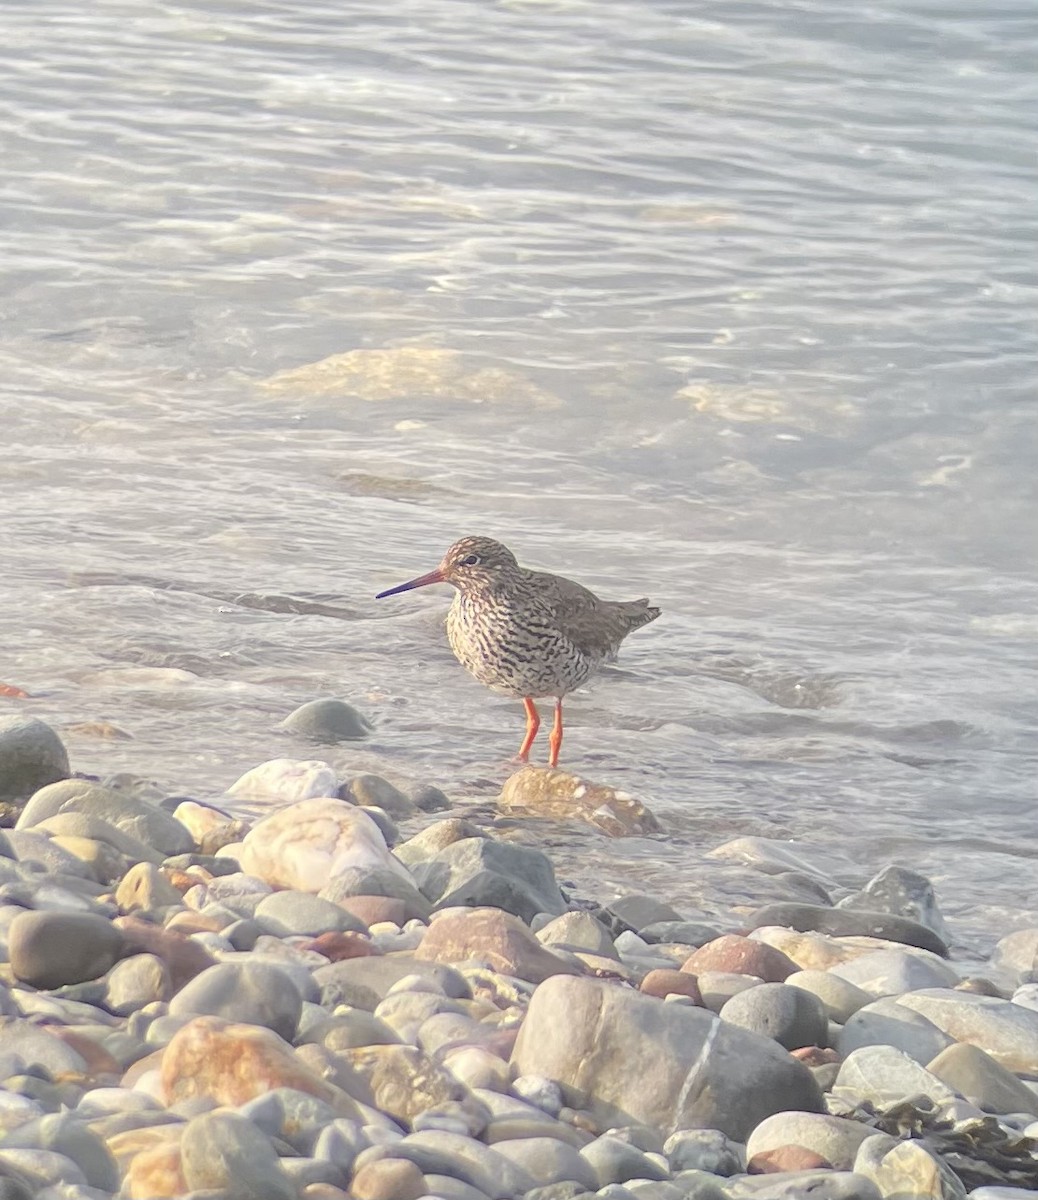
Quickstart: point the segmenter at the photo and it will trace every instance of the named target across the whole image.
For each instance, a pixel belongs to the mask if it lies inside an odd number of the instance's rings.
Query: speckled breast
[[[560,696],[583,684],[593,672],[597,664],[582,653],[536,609],[482,596],[475,603],[458,592],[447,616],[448,640],[456,657],[479,682],[497,692],[515,697],[537,697]]]

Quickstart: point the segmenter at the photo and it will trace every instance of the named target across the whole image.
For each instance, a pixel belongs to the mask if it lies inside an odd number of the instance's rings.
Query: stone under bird
[[[535,699],[553,697],[555,701],[554,723],[549,738],[549,767],[556,768],[563,736],[562,697],[583,685],[604,662],[614,657],[625,636],[660,616],[661,610],[644,599],[629,601],[602,600],[585,587],[562,576],[523,568],[509,549],[491,538],[474,536],[455,541],[435,570],[377,594],[378,599],[437,583],[447,583],[457,589],[446,622],[449,643],[457,659],[481,683],[496,692],[523,700],[527,727],[516,759],[525,763],[541,723]]]

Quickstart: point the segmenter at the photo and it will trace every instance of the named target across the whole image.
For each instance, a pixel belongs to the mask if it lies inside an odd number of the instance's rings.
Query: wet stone
[[[944,920],[939,908],[932,883],[924,876],[907,868],[895,865],[887,865],[858,892],[841,900],[838,907],[888,913],[915,921],[930,928],[946,943],[948,938]]]
[[[359,806],[380,808],[395,820],[402,820],[414,815],[416,809],[412,801],[399,788],[380,776],[372,774],[363,774],[351,778],[344,786],[340,794]]]
[[[368,736],[372,727],[365,717],[351,705],[343,701],[329,698],[310,701],[297,708],[280,723],[282,728],[317,742],[330,743],[359,740]]]
[[[450,843],[433,858],[416,864],[413,869],[415,880],[423,894],[438,907],[469,906],[490,906],[502,908],[528,922],[539,912],[559,914],[566,910],[566,903],[558,887],[550,859],[539,850],[479,837]]]
[[[525,766],[506,780],[498,801],[499,810],[506,813],[520,813],[563,820],[580,820],[613,837],[647,835],[660,832],[661,827],[655,816],[638,800],[627,792],[590,781],[564,770]]]
[[[66,777],[70,771],[67,751],[56,732],[42,721],[31,717],[15,716],[0,718],[0,801],[6,804],[13,802],[12,812],[17,810],[21,802],[41,788]]]
[[[773,903],[758,909],[749,916],[746,924],[752,929],[769,926],[784,926],[800,931],[816,931],[838,937],[853,936],[869,936],[902,943],[928,950],[943,957],[948,955],[947,944],[933,930],[915,921],[885,913],[854,909],[839,909],[807,904],[787,903]]]

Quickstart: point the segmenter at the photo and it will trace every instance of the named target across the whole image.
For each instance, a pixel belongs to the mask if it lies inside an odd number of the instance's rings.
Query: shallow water
[[[837,875],[847,886],[891,859],[928,872],[967,951],[1038,917],[1034,888],[1038,625],[1034,301],[1038,192],[1033,157],[1038,36],[1030,3],[884,2],[849,11],[841,3],[447,3],[68,4],[44,2],[7,13],[0,93],[6,128],[0,492],[4,523],[0,678],[33,694],[4,704],[62,726],[77,770],[139,772],[174,790],[214,797],[256,761],[288,754],[431,781],[478,805],[493,798],[522,730],[519,705],[486,694],[453,662],[440,630],[444,588],[374,603],[374,592],[432,567],[449,541],[468,531],[500,536],[530,565],[566,572],[611,597],[650,595],[666,615],[630,639],[619,664],[569,701],[564,762],[642,796],[667,824],[667,839],[611,843],[591,833],[537,831],[584,890],[644,886],[688,909],[756,904],[742,876],[702,856],[726,838],[752,834],[825,843],[855,864]],[[349,698],[377,724],[365,744],[316,751],[276,729],[295,705],[322,694]],[[69,727],[105,720],[130,738]]]

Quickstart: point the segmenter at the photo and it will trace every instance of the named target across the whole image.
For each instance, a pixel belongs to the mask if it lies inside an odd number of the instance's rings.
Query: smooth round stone
[[[275,799],[288,806],[313,798],[337,797],[338,792],[338,778],[336,773],[327,763],[317,760],[302,761],[281,758],[267,761],[247,772],[228,788],[228,794],[232,796]]]
[[[541,850],[512,843],[495,841],[484,837],[474,837],[450,843],[431,860],[414,864],[414,878],[423,893],[441,909],[457,905],[474,906],[490,904],[529,921],[539,912],[561,913],[567,911],[567,903],[558,887],[552,862]]]
[[[297,1190],[280,1165],[277,1155],[269,1139],[249,1121],[233,1113],[217,1111],[197,1116],[188,1122],[181,1139],[181,1166],[186,1183],[190,1189],[228,1189],[236,1196],[249,1195],[263,1196],[267,1200],[298,1200]]]
[[[463,1007],[458,1003],[444,996],[422,992],[400,992],[386,996],[375,1009],[374,1015],[397,1033],[401,1040],[413,1044],[417,1044],[419,1031],[431,1017],[441,1014],[451,1014],[467,1018]]]
[[[425,1173],[427,1191],[425,1200],[489,1200],[486,1193],[458,1179],[444,1175],[433,1173]]]
[[[1038,1013],[1005,1000],[944,989],[927,989],[906,994],[898,998],[898,1003],[925,1016],[955,1040],[980,1045],[985,1051],[1010,1070],[1020,1074],[1038,1075]]]
[[[292,732],[319,742],[330,743],[352,740],[361,740],[371,732],[371,726],[358,710],[344,701],[330,698],[323,698],[308,702],[298,707],[281,722],[281,727]]]
[[[788,1050],[824,1044],[828,1034],[828,1020],[824,1006],[817,996],[803,990],[780,983],[764,984],[732,997],[723,1007],[720,1014],[722,1020],[773,1039]]]
[[[1001,938],[994,949],[991,959],[991,965],[1011,978],[1014,983],[1025,984],[1038,982],[1038,926],[1013,931]]]
[[[734,996],[761,985],[763,981],[760,977],[736,972],[704,971],[696,977],[703,1005],[710,1010],[719,1014],[724,1005]]]
[[[925,988],[954,988],[959,981],[959,974],[939,956],[922,951],[913,952],[887,949],[864,955],[832,968],[832,974],[851,982],[874,997],[897,995]]]
[[[9,1165],[14,1176],[27,1182],[33,1188],[33,1197],[46,1187],[56,1185],[87,1186],[87,1180],[79,1166],[66,1155],[51,1150],[8,1147],[0,1148],[0,1170]]]
[[[501,1093],[509,1091],[511,1079],[511,1071],[508,1062],[480,1046],[476,1045],[456,1047],[440,1052],[441,1063],[456,1079],[470,1089],[486,1089]]]
[[[1038,984],[1031,983],[1019,987],[1012,993],[1011,1002],[1034,1011],[1038,1011]]]
[[[240,964],[226,962],[210,967],[192,980],[170,1002],[170,1015],[174,1017],[208,1015],[266,1027],[290,1042],[294,1036],[302,1009],[302,998],[290,974],[280,967],[267,963],[253,961]]]
[[[861,1122],[822,1114],[787,1112],[775,1114],[767,1118],[754,1129],[746,1143],[746,1154],[751,1172],[755,1169],[754,1159],[790,1146],[812,1151],[829,1166],[839,1170],[852,1170],[860,1143],[875,1131]]]
[[[84,1093],[75,1110],[76,1114],[83,1119],[92,1121],[97,1118],[122,1113],[145,1113],[162,1112],[161,1106],[153,1098],[131,1088],[123,1087],[103,1087],[92,1089]]]
[[[474,824],[461,818],[447,818],[436,822],[395,847],[394,856],[404,864],[410,866],[418,862],[433,858],[447,846],[455,842],[474,837],[486,837],[485,833]]]
[[[690,1171],[706,1172],[712,1175],[726,1177],[740,1173],[744,1170],[744,1155],[740,1146],[717,1130],[679,1130],[666,1139],[663,1149],[673,1172]]]
[[[805,1170],[745,1176],[737,1180],[728,1181],[727,1200],[804,1200],[809,1197],[813,1200],[883,1200],[892,1193],[882,1193],[872,1181],[857,1172],[840,1172],[833,1170]],[[926,1200],[911,1192],[911,1200]]]
[[[494,1150],[512,1163],[532,1181],[530,1186],[545,1186],[564,1181],[574,1181],[593,1191],[598,1186],[595,1167],[581,1152],[563,1141],[548,1137],[531,1137],[495,1143]]]
[[[408,1158],[423,1172],[448,1175],[483,1191],[493,1200],[508,1200],[526,1191],[529,1178],[527,1174],[493,1149],[469,1137],[441,1131],[429,1131],[408,1135],[392,1147],[392,1156]]]
[[[340,1006],[332,1017],[327,1019],[324,1024],[315,1028],[312,1036],[308,1036],[305,1040],[314,1040],[334,1052],[339,1052],[365,1046],[392,1044],[400,1043],[400,1039],[394,1030],[372,1013],[362,1009]]]
[[[951,1169],[916,1140],[897,1141],[883,1134],[876,1134],[864,1140],[859,1148],[855,1163],[855,1172],[874,1183],[883,1197],[894,1196],[908,1196],[922,1200],[964,1200],[967,1195],[966,1189]]]
[[[495,1035],[495,1031],[464,1012],[456,1011],[462,1005],[456,1005],[447,1011],[435,1012],[422,1023],[417,1032],[417,1044],[429,1054],[438,1054],[453,1046],[478,1045]],[[394,997],[387,997],[386,1003]]]
[[[685,998],[693,1004],[699,1004],[702,998],[696,977],[684,971],[674,969],[658,968],[648,972],[641,981],[640,989],[643,993],[656,996],[662,999],[673,997]]]
[[[417,784],[406,788],[407,795],[418,811],[425,813],[431,813],[449,810],[452,806],[451,800],[440,788],[430,784]]]
[[[149,1004],[168,1000],[172,994],[172,982],[168,968],[162,959],[152,954],[138,954],[122,960],[111,969],[106,977],[104,1003],[110,1011],[119,1016],[126,1016],[143,1008]]]
[[[382,777],[372,774],[363,774],[351,778],[345,786],[343,798],[352,800],[357,805],[366,808],[377,808],[382,810],[393,820],[403,820],[415,814],[416,808],[411,799],[397,787]]]
[[[967,1043],[955,1043],[944,1050],[929,1063],[927,1069],[939,1079],[982,1110],[1001,1114],[1026,1113],[1038,1116],[1038,1095],[1022,1082],[1012,1073],[978,1047]]]
[[[360,1153],[370,1147],[372,1143],[368,1135],[358,1122],[345,1118],[337,1118],[324,1125],[314,1141],[311,1153],[316,1158],[325,1160],[348,1172],[352,1169],[355,1160]]]
[[[4,1139],[3,1150],[15,1149],[45,1151],[61,1155],[75,1163],[88,1185],[110,1193],[117,1191],[120,1183],[119,1171],[114,1158],[103,1142],[77,1117],[69,1113],[46,1114],[25,1124],[8,1134]]]
[[[517,1076],[512,1082],[511,1087],[512,1093],[528,1104],[552,1117],[557,1117],[564,1104],[564,1099],[561,1087],[557,1082],[540,1075],[525,1074]]]
[[[889,1045],[907,1054],[923,1066],[955,1040],[925,1017],[904,1006],[892,998],[883,998],[866,1005],[850,1017],[839,1034],[836,1048],[844,1059],[853,1052],[864,1047]]]
[[[766,905],[749,915],[747,923],[751,929],[768,926],[782,926],[801,931],[816,931],[835,936],[860,936],[875,937],[925,949],[942,956],[948,953],[947,945],[932,929],[915,921],[885,913],[854,909],[839,909],[820,905],[780,902]]]
[[[67,752],[59,736],[50,726],[33,717],[13,716],[0,719],[0,800],[19,802],[39,789],[56,781],[65,779],[69,772],[69,762]]]
[[[320,1192],[316,1189],[326,1186],[330,1187],[336,1200],[345,1200],[348,1195],[348,1174],[329,1162],[309,1157],[298,1157],[284,1156],[279,1159],[281,1167],[299,1193],[315,1200],[319,1200]]]
[[[337,869],[335,873],[320,890],[320,896],[335,903],[342,904],[356,896],[379,896],[404,902],[404,918],[409,921],[413,919],[427,920],[432,908],[430,901],[421,893],[413,880],[405,873],[376,866],[356,865]]]
[[[865,1099],[879,1108],[918,1095],[925,1095],[938,1105],[953,1104],[957,1098],[953,1090],[907,1055],[893,1047],[880,1045],[861,1048],[852,1052],[842,1062],[832,1094],[844,1097],[855,1103]]]
[[[718,971],[756,976],[766,982],[780,983],[797,970],[797,964],[780,951],[762,941],[729,933],[698,948],[680,968],[685,971],[697,976],[706,971]]]
[[[315,797],[280,809],[256,824],[244,839],[240,860],[245,871],[258,876],[275,887],[314,892],[320,892],[333,880],[351,868],[367,872],[379,869],[411,884],[406,869],[391,855],[378,824],[363,810],[338,799]],[[337,896],[326,894],[325,899],[335,900]],[[378,891],[370,888],[365,894]]]
[[[96,882],[92,869],[82,860],[60,846],[54,839],[30,829],[8,831],[7,839],[22,866],[24,879],[31,877],[24,874],[24,869],[30,866],[35,869],[37,882],[41,873],[52,879],[57,876],[80,877]],[[19,898],[13,885],[7,883],[4,887],[5,893],[15,899]],[[26,898],[29,902],[36,903],[31,893]]]
[[[728,1194],[719,1178],[707,1172],[694,1169],[686,1169],[674,1175],[674,1185],[680,1187],[686,1200],[728,1200]]]
[[[0,1138],[37,1119],[45,1114],[45,1108],[33,1099],[5,1090],[0,1090]]]
[[[384,1158],[368,1164],[357,1171],[350,1184],[350,1191],[355,1200],[416,1200],[427,1193],[425,1177],[416,1165],[408,1160],[397,1158]]]
[[[140,860],[128,870],[121,880],[116,890],[116,901],[123,913],[135,911],[153,912],[165,908],[182,905],[181,895],[153,863]]]
[[[71,793],[60,799],[53,793],[38,792],[23,813],[18,826],[23,828],[59,813],[77,812],[97,817],[163,856],[188,853],[194,850],[194,842],[188,830],[159,806],[127,790],[94,785]]]
[[[487,1127],[490,1115],[487,1109],[474,1098],[467,1097],[460,1100],[443,1101],[419,1113],[412,1119],[411,1126],[414,1132],[420,1132],[428,1130],[442,1130],[478,1138]]]
[[[610,931],[590,913],[583,911],[570,911],[553,918],[535,932],[539,941],[546,946],[559,946],[574,950],[583,950],[615,960],[619,959]]]
[[[630,1143],[609,1135],[602,1135],[584,1147],[580,1153],[591,1169],[595,1186],[602,1187],[616,1183],[624,1184],[632,1180],[666,1180],[670,1172],[648,1158],[646,1154]]]
[[[856,1012],[871,1001],[874,997],[855,984],[831,971],[811,970],[801,970],[786,978],[785,985],[799,988],[816,996],[822,1003],[829,1019],[842,1025]]]
[[[8,935],[8,955],[13,974],[21,981],[42,989],[50,989],[97,978],[109,970],[124,951],[125,946],[121,933],[105,918],[88,913],[26,912],[12,920]]]
[[[239,1113],[269,1137],[282,1140],[302,1155],[311,1155],[315,1143],[324,1127],[336,1120],[336,1113],[330,1105],[310,1094],[291,1088],[276,1088],[239,1107]]]
[[[366,932],[366,927],[351,914],[336,904],[307,892],[285,890],[266,895],[255,908],[253,918],[266,932],[280,937],[297,936],[316,936],[328,932]]]

